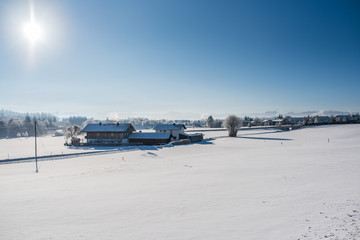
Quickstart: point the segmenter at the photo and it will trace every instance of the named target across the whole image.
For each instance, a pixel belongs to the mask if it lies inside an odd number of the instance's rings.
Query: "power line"
[[[38,169],[37,158],[37,129],[36,125],[37,127],[37,123],[38,122],[34,121],[34,126],[35,130],[34,128],[35,136],[35,157],[36,169],[36,173],[38,173]]]

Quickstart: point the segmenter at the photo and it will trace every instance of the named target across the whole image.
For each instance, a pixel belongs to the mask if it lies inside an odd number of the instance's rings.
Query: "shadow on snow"
[[[271,138],[255,137],[250,137],[240,136],[236,138],[252,139],[255,140],[268,140],[283,141],[292,141],[292,139],[284,138]]]

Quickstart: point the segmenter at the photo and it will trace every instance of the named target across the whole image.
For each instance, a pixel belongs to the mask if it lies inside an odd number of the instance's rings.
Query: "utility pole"
[[[37,158],[37,122],[35,119],[34,123],[35,131],[35,155],[36,169],[36,173],[38,173],[38,169]]]

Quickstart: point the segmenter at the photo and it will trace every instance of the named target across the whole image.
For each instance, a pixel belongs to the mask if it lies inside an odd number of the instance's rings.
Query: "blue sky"
[[[167,1],[75,1],[71,0],[13,1],[0,1],[0,81],[1,87],[0,108],[23,112],[47,112],[103,118],[114,112],[121,118],[140,116],[155,118],[198,118],[207,114],[218,116],[270,111],[289,112],[300,112],[310,110],[332,110],[360,112],[360,1]],[[44,36],[31,50],[20,28],[30,19],[30,4],[34,7],[35,20],[43,28]]]

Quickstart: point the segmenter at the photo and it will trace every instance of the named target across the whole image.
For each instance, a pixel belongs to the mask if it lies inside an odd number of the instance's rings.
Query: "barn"
[[[128,123],[122,124],[117,123],[115,124],[102,124],[101,122],[98,124],[89,124],[81,131],[86,133],[87,144],[110,145],[117,145],[127,143],[128,138],[130,134],[134,131],[136,131],[132,124]]]
[[[130,144],[150,145],[166,144],[170,142],[171,140],[171,135],[170,133],[156,132],[134,132],[133,134],[132,132],[128,138]]]

